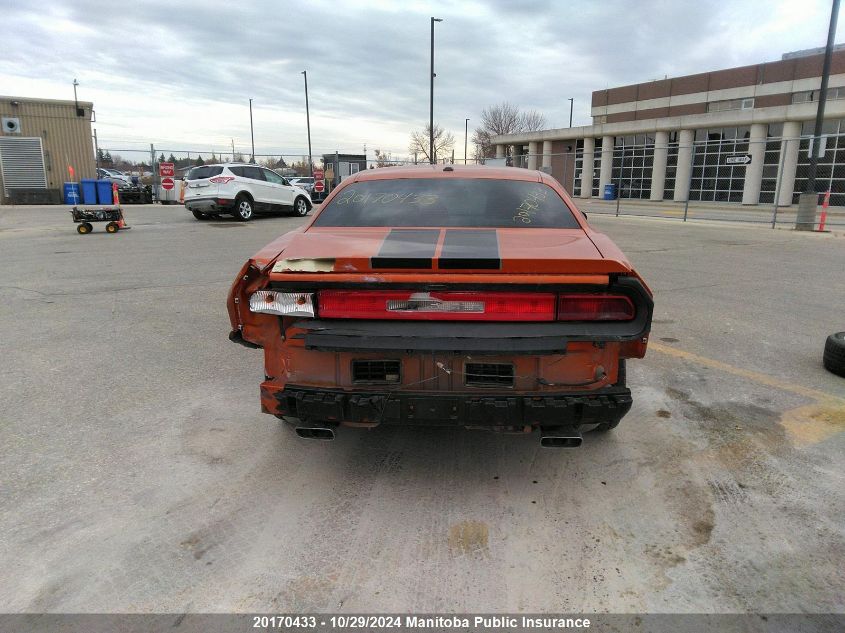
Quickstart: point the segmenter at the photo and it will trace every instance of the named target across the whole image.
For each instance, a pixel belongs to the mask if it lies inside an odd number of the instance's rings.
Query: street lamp
[[[570,109],[569,128],[573,127],[572,126],[573,118],[573,114],[574,98],[569,98],[570,104]]]
[[[465,166],[467,163],[467,150],[468,128],[468,124],[469,118],[465,118],[465,145],[464,158]]]
[[[431,17],[431,23],[430,27],[431,31],[431,45],[430,68],[430,150],[429,155],[431,164],[435,164],[434,147],[434,134],[433,111],[433,93],[435,73],[434,72],[434,34],[435,22],[442,22],[442,19]]]
[[[252,151],[251,162],[255,164],[255,155],[254,138],[253,123],[252,104],[253,100],[251,97],[249,100],[250,122],[251,137]]]
[[[310,131],[310,117],[308,95],[307,72],[305,70],[300,73],[304,76],[306,111],[307,130],[309,154],[309,165],[310,175],[313,179],[313,172],[312,153]]]

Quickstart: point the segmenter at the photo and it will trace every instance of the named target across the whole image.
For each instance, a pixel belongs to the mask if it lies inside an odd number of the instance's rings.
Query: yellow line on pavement
[[[727,363],[659,343],[649,342],[647,349],[719,370],[783,391],[799,395],[816,400],[837,400],[845,402],[845,398],[837,396],[815,389],[799,385],[762,373],[734,366]]]

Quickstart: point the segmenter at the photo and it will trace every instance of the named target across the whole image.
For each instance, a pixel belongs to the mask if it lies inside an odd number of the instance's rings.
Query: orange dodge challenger
[[[558,181],[541,172],[510,168],[428,165],[363,171],[336,187],[309,223],[276,239],[248,260],[236,278],[228,297],[232,341],[264,349],[265,379],[260,388],[262,410],[293,423],[300,438],[332,439],[339,426],[372,427],[380,424],[461,426],[504,431],[539,432],[543,447],[579,447],[583,430],[593,427],[604,432],[616,427],[633,403],[625,378],[625,359],[645,356],[653,310],[652,293],[609,237],[592,230]]]

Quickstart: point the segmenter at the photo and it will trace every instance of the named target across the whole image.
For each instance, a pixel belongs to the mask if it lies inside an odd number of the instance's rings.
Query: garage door
[[[18,137],[2,136],[0,140],[0,167],[4,188],[4,193],[8,198],[10,189],[23,188],[47,188],[41,137]]]

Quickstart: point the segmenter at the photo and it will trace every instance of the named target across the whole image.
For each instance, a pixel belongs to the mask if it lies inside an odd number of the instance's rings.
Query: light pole
[[[573,127],[572,126],[573,118],[573,114],[574,98],[569,98],[570,104],[569,128]]]
[[[310,175],[313,179],[313,172],[312,153],[310,131],[310,117],[308,95],[307,73],[304,69],[301,74],[303,74],[304,78],[306,109],[307,132],[309,153],[309,165]]]
[[[468,128],[468,124],[469,118],[465,118],[465,143],[464,160],[465,166],[467,163],[467,150]]]
[[[435,164],[434,147],[434,134],[433,111],[433,93],[435,73],[434,72],[434,36],[435,22],[441,22],[444,20],[431,17],[431,22],[430,26],[431,34],[430,79],[430,150],[429,155],[431,164]]]
[[[253,99],[251,97],[249,100],[250,119],[251,141],[252,149],[251,162],[255,164],[255,154],[254,139],[253,124],[252,103]]]
[[[816,180],[818,156],[819,152],[830,70],[832,53],[834,43],[840,0],[833,0],[822,72],[822,76],[813,137],[809,169],[804,193],[799,196],[799,207],[796,219],[795,229],[810,231],[814,230],[818,201],[818,195],[816,191]]]

